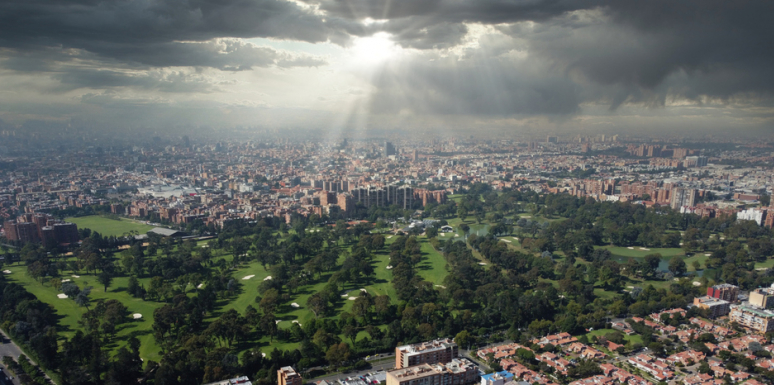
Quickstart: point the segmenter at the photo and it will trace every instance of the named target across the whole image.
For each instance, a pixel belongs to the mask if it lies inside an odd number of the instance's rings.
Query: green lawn
[[[617,330],[611,329],[597,329],[599,330],[594,330],[585,334],[590,342],[593,335],[599,337],[613,332],[617,332]],[[628,342],[635,343],[642,343],[642,338],[639,334],[627,335],[623,333],[624,337],[624,340]]]
[[[417,267],[417,273],[426,280],[435,284],[440,285],[448,274],[445,267],[446,266],[446,262],[442,254],[434,249],[427,238],[423,237],[419,237],[418,239],[421,244],[421,249],[423,256],[423,260]],[[449,235],[445,237],[438,237],[442,239],[448,237]]]
[[[135,230],[140,234],[144,234],[155,227],[142,224],[129,219],[122,218],[119,220],[110,219],[96,215],[91,216],[66,218],[67,221],[74,223],[80,228],[88,228],[99,233],[104,236],[120,236],[130,231]]]
[[[142,313],[142,320],[131,320],[118,328],[115,341],[109,348],[114,349],[124,345],[129,336],[136,336],[141,342],[141,358],[157,361],[161,358],[159,349],[154,340],[152,327],[154,310],[165,304],[161,302],[147,301],[131,297],[126,291],[129,277],[118,277],[114,279],[106,294],[94,276],[79,272],[79,277],[75,278],[70,270],[64,270],[61,278],[71,280],[81,287],[92,286],[91,299],[115,299],[127,306],[130,314]],[[41,283],[28,276],[26,266],[19,263],[7,267],[11,272],[6,278],[19,283],[42,301],[51,305],[60,317],[60,332],[63,337],[69,338],[82,327],[78,322],[87,309],[78,306],[72,299],[61,299],[56,296],[61,293],[50,285],[48,279]],[[208,322],[226,310],[233,308],[243,314],[248,305],[259,308],[254,299],[259,296],[258,287],[270,273],[259,263],[254,261],[242,265],[232,272],[232,277],[242,285],[238,296],[222,305]],[[398,300],[395,288],[391,284],[392,272],[386,268],[389,264],[389,247],[398,237],[387,235],[385,248],[375,253],[372,263],[376,274],[369,280],[359,284],[347,284],[342,295],[357,297],[364,288],[373,296],[387,295],[397,304]],[[325,287],[332,272],[324,273],[308,285],[302,287],[292,294],[287,302],[280,305],[276,315],[281,329],[291,328],[293,321],[303,324],[316,316],[306,307],[307,298]],[[423,259],[417,268],[418,275],[439,286],[447,275],[446,262],[442,254],[434,249],[427,238],[419,237]],[[79,221],[79,226],[90,227],[104,235],[121,234],[128,228],[137,229],[138,224],[128,221],[119,221],[93,216],[73,219]],[[292,349],[298,346],[297,342],[270,341],[268,336],[253,342],[267,354],[276,348],[283,349]],[[336,318],[344,311],[351,311],[354,301],[342,297],[329,317]],[[219,250],[213,260],[224,258],[229,262],[233,257]],[[151,278],[142,278],[139,282],[148,288]],[[188,287],[188,294],[193,295],[195,289]],[[112,229],[106,230],[105,225],[113,225]],[[292,307],[291,303],[297,303],[299,307]],[[360,339],[367,334],[361,332]],[[343,255],[338,262],[343,263]]]
[[[664,257],[685,256],[684,251],[680,248],[648,248],[637,246],[630,248],[626,247],[608,246],[600,247],[609,250],[614,255],[624,257],[628,257],[641,258],[647,255],[656,253],[660,254]]]
[[[78,278],[72,277],[71,271],[67,271],[68,274],[63,275],[62,279],[70,279],[80,287],[93,286],[90,297],[92,300],[101,299],[115,299],[127,306],[130,315],[138,312],[143,317],[139,320],[131,320],[117,327],[116,339],[110,348],[123,346],[127,338],[133,335],[141,341],[140,355],[146,360],[159,360],[160,356],[158,348],[153,337],[152,325],[153,321],[153,311],[164,304],[161,303],[134,298],[125,291],[128,281],[127,277],[118,277],[114,279],[107,294],[94,276],[81,273]],[[72,299],[61,299],[56,296],[61,292],[52,287],[49,282],[41,283],[28,276],[26,266],[18,264],[11,265],[3,267],[13,272],[5,277],[11,281],[18,283],[40,300],[51,305],[60,317],[60,332],[62,336],[69,338],[81,327],[78,323],[86,309],[77,305]],[[150,279],[149,278],[139,280],[143,284],[148,287]]]
[[[704,269],[706,264],[707,259],[710,257],[704,254],[710,254],[708,253],[698,253],[690,257],[684,259],[687,266],[688,272],[696,271],[693,266],[694,261],[698,261],[700,265],[700,269]]]
[[[763,262],[759,262],[755,263],[755,267],[758,268],[770,268],[774,267],[774,259],[769,259]]]

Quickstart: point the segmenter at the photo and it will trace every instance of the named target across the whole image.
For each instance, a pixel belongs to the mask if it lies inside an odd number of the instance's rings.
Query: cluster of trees
[[[52,383],[38,367],[32,364],[26,356],[22,354],[19,357],[18,362],[9,356],[4,356],[2,359],[3,365],[5,366],[14,372],[22,385],[52,385]]]

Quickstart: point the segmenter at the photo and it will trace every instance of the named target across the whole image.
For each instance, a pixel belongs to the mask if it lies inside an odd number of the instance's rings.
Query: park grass
[[[756,268],[770,268],[774,267],[774,259],[767,259],[766,261],[762,262],[756,262],[755,265]]]
[[[609,250],[613,255],[623,257],[642,258],[647,255],[659,253],[665,258],[670,258],[676,256],[684,256],[685,254],[681,248],[651,248],[648,250],[642,250],[642,247],[634,246],[634,249],[629,249],[626,247],[621,247],[608,245],[600,247],[601,248]]]
[[[417,273],[425,280],[437,284],[441,284],[448,274],[446,270],[446,261],[441,253],[433,248],[428,239],[424,237],[419,237],[418,240],[421,245],[421,251],[423,255],[423,260],[417,267]]]
[[[144,234],[148,231],[154,228],[153,226],[142,224],[129,219],[122,218],[119,220],[112,219],[96,215],[90,216],[65,218],[68,221],[74,223],[80,228],[87,228],[99,233],[103,236],[120,236],[133,230],[138,232],[140,234]]]
[[[612,329],[599,329],[595,330],[585,333],[590,342],[593,336],[600,337],[610,333],[616,332],[620,332],[616,330]],[[642,338],[639,334],[627,335],[621,332],[621,334],[623,334],[625,341],[633,343],[642,343]]]
[[[692,272],[697,270],[692,266],[694,262],[698,261],[700,265],[700,269],[705,266],[706,266],[706,262],[709,258],[709,256],[706,256],[705,253],[698,253],[690,257],[685,258],[684,260],[687,266],[688,272]]]
[[[80,278],[76,278],[66,275],[61,278],[70,279],[80,287],[93,286],[90,297],[92,301],[100,299],[116,299],[126,306],[130,315],[136,313],[142,314],[142,320],[130,320],[117,327],[116,337],[113,342],[108,348],[117,348],[126,344],[126,340],[133,335],[141,341],[140,355],[144,359],[158,361],[161,357],[158,347],[153,336],[153,313],[155,309],[161,307],[164,303],[148,301],[133,297],[126,292],[128,277],[115,277],[106,293],[94,275],[80,274]],[[80,307],[71,299],[61,299],[56,296],[61,293],[48,283],[41,283],[35,280],[27,274],[26,266],[17,264],[13,266],[4,266],[13,272],[5,278],[21,285],[28,291],[36,296],[39,300],[52,306],[59,317],[60,336],[71,338],[81,327],[78,323],[87,308]],[[139,279],[141,284],[148,286],[150,278]]]
[[[159,361],[161,357],[159,348],[154,339],[152,327],[154,310],[164,305],[164,302],[146,301],[133,297],[126,292],[129,277],[115,277],[107,293],[94,276],[80,272],[80,278],[71,277],[72,273],[68,271],[61,278],[69,278],[80,287],[93,286],[90,297],[92,301],[100,299],[116,299],[128,307],[129,314],[140,313],[144,317],[137,321],[132,320],[118,327],[115,342],[105,347],[114,351],[125,344],[130,335],[137,337],[141,341],[140,356],[146,361],[150,360]],[[26,266],[18,264],[6,267],[13,272],[5,277],[19,283],[42,301],[52,306],[60,317],[60,336],[69,338],[82,328],[78,322],[87,309],[78,306],[72,299],[58,299],[60,292],[52,287],[47,279],[42,283],[28,276]],[[248,305],[258,308],[255,299],[259,294],[258,287],[270,273],[271,266],[266,268],[256,261],[249,261],[232,271],[232,277],[241,285],[237,297],[219,302],[219,308],[204,321],[211,322],[228,309],[234,309],[243,315]],[[360,295],[360,289],[364,288],[373,296],[388,295],[394,304],[398,303],[397,293],[392,284],[392,271],[385,268],[389,265],[389,246],[398,238],[393,236],[385,240],[385,248],[374,253],[373,265],[376,274],[369,281],[359,284],[347,284],[344,289],[348,296],[356,297]],[[281,329],[289,329],[294,320],[302,324],[316,317],[305,305],[310,295],[323,290],[333,272],[326,272],[310,284],[302,287],[292,294],[287,302],[280,305],[276,314]],[[426,237],[417,237],[424,258],[417,268],[417,273],[424,279],[436,285],[441,284],[447,275],[446,262],[442,254],[434,249]],[[276,348],[282,350],[297,349],[299,342],[280,341],[266,336],[251,342],[267,355]],[[138,224],[128,221],[117,221],[96,216],[73,219],[83,220],[103,235],[111,235],[96,225],[103,222],[134,226]],[[354,302],[343,298],[336,305],[328,318],[337,319],[343,311],[350,312]],[[234,256],[219,250],[212,260],[223,258],[230,262]],[[141,278],[139,282],[148,288],[150,278]],[[113,229],[119,235],[127,231],[125,227],[119,230]],[[299,308],[294,308],[289,305],[294,302],[300,304]],[[365,337],[366,333],[361,331],[357,339]],[[339,266],[345,258],[343,254],[338,261]],[[189,287],[188,295],[193,295],[195,291]],[[247,280],[241,279],[250,275],[254,276]],[[210,240],[196,243],[200,246]]]

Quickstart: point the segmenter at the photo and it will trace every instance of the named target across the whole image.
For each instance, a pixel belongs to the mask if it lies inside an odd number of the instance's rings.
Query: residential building
[[[731,302],[736,302],[739,292],[739,288],[734,285],[724,283],[707,288],[707,296],[718,299],[720,299]]]
[[[277,371],[278,385],[302,385],[303,383],[301,376],[290,366],[286,366],[281,368]]]
[[[707,316],[710,318],[715,318],[723,316],[730,312],[730,302],[720,299],[715,298],[708,296],[701,297],[694,297],[694,305],[702,309],[706,309],[708,312]]]
[[[759,309],[743,305],[732,306],[729,317],[731,322],[736,322],[740,325],[761,333],[765,333],[770,331],[774,331],[774,312],[767,310]]]
[[[456,359],[456,358],[444,364],[439,363],[435,364],[424,363],[419,365],[395,369],[386,372],[386,385],[459,385],[474,384],[479,379],[478,369],[473,363],[466,359]]]
[[[503,385],[507,382],[511,380],[514,376],[513,374],[507,371],[503,371],[499,372],[496,372],[481,376],[481,380],[480,385]]]
[[[759,288],[754,290],[750,292],[749,297],[749,303],[754,306],[766,309],[774,307],[774,287],[769,288]]]
[[[395,353],[396,358],[395,369],[405,368],[425,363],[430,364],[451,362],[453,359],[458,357],[458,345],[451,339],[446,338],[415,344],[396,347]]]

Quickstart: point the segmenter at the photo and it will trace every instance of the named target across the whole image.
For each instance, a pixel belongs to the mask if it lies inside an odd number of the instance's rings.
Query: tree
[[[97,278],[100,283],[104,286],[104,291],[107,292],[107,290],[111,283],[113,279],[112,273],[109,271],[105,269],[104,268],[100,274],[99,274]]]
[[[680,276],[686,273],[687,269],[686,264],[684,260],[677,255],[670,260],[668,269],[676,276]]]
[[[475,343],[475,337],[470,334],[467,330],[463,330],[455,336],[454,340],[460,348],[468,348]]]
[[[358,332],[357,328],[354,326],[350,324],[349,324],[344,327],[342,331],[345,336],[350,339],[350,340],[354,345],[355,343]]]
[[[341,342],[343,343],[335,344],[331,345],[326,354],[326,360],[335,368],[339,367],[340,365],[348,360],[351,354],[351,352],[348,344]]]
[[[311,295],[307,300],[307,305],[309,308],[315,315],[317,317],[324,315],[327,311],[328,307],[328,302],[320,292],[318,292]]]

